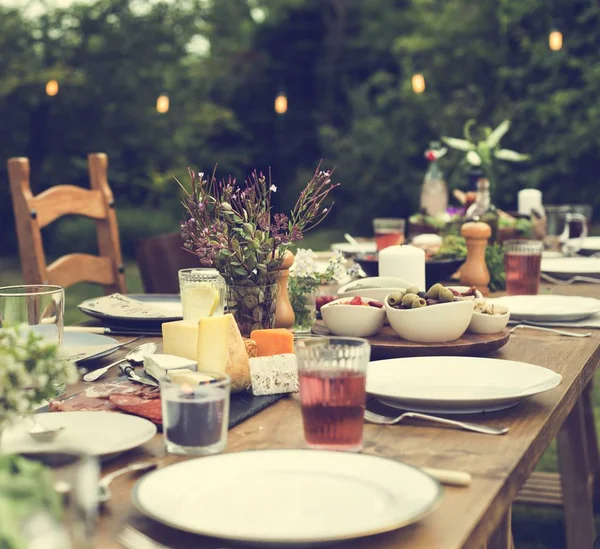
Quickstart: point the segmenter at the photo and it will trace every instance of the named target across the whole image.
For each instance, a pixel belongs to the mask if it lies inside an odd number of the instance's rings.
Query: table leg
[[[596,428],[593,405],[593,391],[594,385],[592,380],[586,387],[582,395],[584,417],[588,462],[591,476],[590,480],[594,504],[600,505],[600,453]]]
[[[563,495],[566,533],[566,549],[581,549],[593,546],[595,535],[594,531],[593,512],[590,483],[590,468],[585,416],[584,397],[578,400],[557,435],[557,446]]]
[[[487,549],[515,549],[512,533],[511,512],[511,508],[510,506],[505,515],[487,543]]]

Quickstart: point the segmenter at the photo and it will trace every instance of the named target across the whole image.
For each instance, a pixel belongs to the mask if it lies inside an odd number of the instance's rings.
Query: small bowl
[[[492,334],[501,332],[508,324],[510,317],[510,312],[504,308],[507,311],[501,315],[495,315],[485,314],[474,309],[471,321],[468,327],[468,332],[479,334]]]
[[[374,299],[378,301],[383,302],[386,296],[394,291],[407,288],[414,285],[400,278],[388,277],[370,277],[354,281],[339,288],[338,293],[339,298],[357,296]]]
[[[388,304],[386,298],[384,302],[384,306],[389,323],[396,334],[403,339],[420,343],[443,343],[457,340],[465,333],[473,315],[474,300],[464,300],[438,304],[415,309],[395,309]]]
[[[379,332],[383,325],[386,316],[385,309],[369,306],[352,305],[346,304],[353,299],[350,297],[335,300],[321,307],[321,316],[328,330],[333,334],[339,336],[366,337],[374,335]],[[376,300],[360,296],[364,301],[371,302]]]

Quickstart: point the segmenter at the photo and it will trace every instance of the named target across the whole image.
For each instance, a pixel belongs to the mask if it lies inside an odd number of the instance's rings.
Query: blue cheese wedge
[[[168,380],[181,385],[185,384],[193,386],[212,381],[214,378],[211,376],[201,372],[193,371],[189,369],[183,369],[179,370],[173,370],[168,372],[167,375]]]
[[[252,393],[257,396],[264,395],[287,393],[297,392],[299,387],[298,380],[297,359],[295,354],[282,354],[270,356],[249,358],[252,387]]]
[[[182,357],[166,354],[154,354],[144,357],[144,369],[147,374],[158,380],[164,380],[168,378],[168,373],[171,372],[184,369],[191,370],[197,370],[197,364],[195,361]]]

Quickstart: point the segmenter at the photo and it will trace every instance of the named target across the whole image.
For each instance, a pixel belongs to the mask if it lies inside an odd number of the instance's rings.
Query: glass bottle
[[[479,221],[487,223],[491,227],[492,231],[491,237],[489,241],[491,243],[495,242],[497,238],[499,215],[495,206],[491,203],[490,190],[490,184],[488,178],[482,177],[477,180],[477,188],[475,201],[467,210],[465,217],[467,221]]]
[[[447,149],[440,148],[440,144],[436,142],[432,142],[429,149],[425,153],[425,157],[429,162],[429,166],[425,176],[421,191],[420,206],[420,211],[430,216],[436,216],[446,212],[448,204],[448,189],[442,173],[439,167],[439,160],[445,153]]]

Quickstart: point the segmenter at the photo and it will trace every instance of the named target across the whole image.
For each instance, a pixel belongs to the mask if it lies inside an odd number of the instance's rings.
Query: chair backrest
[[[183,241],[179,233],[170,234],[151,237],[140,240],[137,245],[136,258],[143,284],[146,293],[154,293],[179,294],[178,270],[185,268],[200,267],[198,259],[191,253],[183,249]]]
[[[23,277],[26,284],[50,284],[68,287],[79,282],[90,282],[104,285],[106,293],[126,292],[124,271],[114,201],[107,179],[107,155],[102,153],[88,154],[88,164],[91,190],[87,190],[73,185],[60,185],[50,188],[34,197],[30,185],[30,167],[28,158],[12,158],[8,160],[8,171],[17,231]],[[63,256],[47,266],[40,230],[64,215],[80,215],[96,220],[99,255],[76,253]]]

